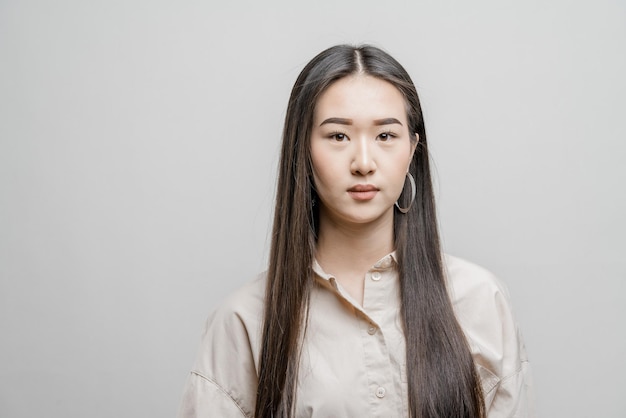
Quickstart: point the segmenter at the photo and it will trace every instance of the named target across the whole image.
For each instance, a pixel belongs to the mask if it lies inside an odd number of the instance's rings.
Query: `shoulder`
[[[483,331],[489,328],[495,330],[500,329],[503,324],[514,325],[512,314],[512,309],[508,290],[505,284],[490,271],[482,267],[463,259],[445,254],[444,259],[444,267],[447,280],[448,290],[455,312],[460,323],[465,328],[466,334],[473,334],[478,331]]]
[[[515,416],[512,411],[529,406],[526,400],[530,379],[528,362],[522,337],[514,317],[508,291],[504,283],[488,270],[470,262],[456,257],[444,255],[444,263],[450,297],[458,320],[467,338],[482,381],[483,390],[490,413],[497,411],[508,411],[506,416]]]
[[[225,347],[236,346],[240,349],[245,345],[254,351],[260,339],[261,325],[263,316],[265,285],[265,274],[263,273],[230,294],[210,313],[206,321],[202,342],[202,349],[213,352],[221,350]]]
[[[265,293],[266,273],[261,273],[256,278],[240,287],[225,298],[213,311],[209,316],[207,322],[207,326],[214,323],[239,321],[245,326],[250,326],[256,324],[257,320],[263,313]]]
[[[492,346],[509,335],[502,335],[502,332],[515,331],[516,327],[513,319],[511,306],[508,291],[502,281],[489,271],[484,268],[465,260],[445,254],[444,259],[444,265],[449,294],[458,320],[471,342],[479,341],[484,344]]]
[[[446,254],[444,257],[444,267],[450,293],[453,303],[462,303],[468,298],[496,296],[508,299],[509,295],[505,285],[490,271],[478,265],[463,259]]]

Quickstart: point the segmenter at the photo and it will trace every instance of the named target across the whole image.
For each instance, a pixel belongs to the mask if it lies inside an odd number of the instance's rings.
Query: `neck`
[[[382,216],[379,220],[366,224],[349,224],[336,222],[320,213],[320,221],[316,251],[316,258],[324,270],[330,274],[362,277],[375,263],[394,249],[393,210],[388,215]]]

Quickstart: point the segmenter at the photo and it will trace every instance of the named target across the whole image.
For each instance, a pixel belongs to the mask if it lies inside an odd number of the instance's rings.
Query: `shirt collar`
[[[383,257],[372,266],[371,270],[386,270],[396,266],[398,262],[397,257],[396,251],[391,252]],[[320,265],[316,259],[313,260],[312,269],[316,275],[325,280],[330,280],[333,276],[325,272]]]

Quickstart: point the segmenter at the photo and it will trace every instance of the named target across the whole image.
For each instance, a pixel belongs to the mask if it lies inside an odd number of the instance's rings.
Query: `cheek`
[[[404,187],[407,172],[411,162],[411,155],[404,153],[397,157],[394,162],[390,168],[390,174],[392,179],[394,191],[399,195],[402,191]]]
[[[393,182],[394,194],[398,196],[400,195],[404,187],[406,176],[406,172],[405,166],[402,164],[398,165],[393,177]]]
[[[315,147],[312,147],[311,152],[311,156],[312,168],[315,185],[316,187],[320,187],[324,183],[327,181],[328,173],[333,171],[330,165],[330,159],[325,157],[320,151],[315,149]]]
[[[337,177],[340,172],[340,168],[345,164],[345,160],[342,157],[344,154],[338,152],[325,141],[314,138],[311,145],[311,159],[312,169],[315,177],[322,181],[329,181]]]

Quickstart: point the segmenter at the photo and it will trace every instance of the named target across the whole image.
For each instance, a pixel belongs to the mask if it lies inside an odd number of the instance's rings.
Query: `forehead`
[[[315,106],[314,119],[317,123],[330,117],[340,117],[363,120],[394,117],[406,123],[406,101],[401,92],[391,83],[381,79],[366,75],[353,75],[341,79],[333,83],[322,93]]]

